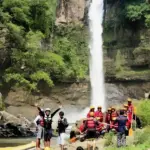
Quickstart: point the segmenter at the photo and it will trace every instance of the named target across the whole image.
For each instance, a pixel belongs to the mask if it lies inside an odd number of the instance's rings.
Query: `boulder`
[[[14,115],[8,113],[4,111],[0,111],[0,137],[27,137],[32,136],[35,134],[31,131],[30,130],[31,122],[24,117],[23,117],[20,115],[17,116],[19,117],[13,116]]]

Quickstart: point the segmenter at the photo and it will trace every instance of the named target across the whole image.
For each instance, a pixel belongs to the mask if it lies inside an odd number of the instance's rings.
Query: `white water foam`
[[[91,90],[91,105],[95,106],[95,107],[99,106],[99,105],[103,107],[103,112],[105,109],[105,87],[104,82],[103,63],[103,42],[102,35],[103,29],[102,25],[103,21],[103,0],[92,0],[89,10],[89,21],[91,37],[90,44],[89,43],[90,51],[90,55],[91,53],[90,60],[90,72]],[[72,109],[68,112],[70,113],[66,113],[66,117],[67,117],[69,122],[72,123],[82,118],[86,117],[87,114],[89,110],[88,106],[87,108],[86,108],[82,111],[75,108],[70,108]]]
[[[104,81],[103,62],[103,41],[102,37],[103,27],[102,25],[103,21],[103,0],[92,0],[89,11],[89,21],[91,37],[90,46],[89,44],[90,50],[90,56],[91,54],[90,61],[90,72],[91,90],[91,105],[96,106],[100,105],[101,107],[102,105],[104,111],[105,107],[105,90]]]

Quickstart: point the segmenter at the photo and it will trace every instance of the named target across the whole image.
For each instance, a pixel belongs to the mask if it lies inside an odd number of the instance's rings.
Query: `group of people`
[[[36,146],[36,150],[40,150],[40,145],[41,139],[45,138],[44,139],[44,145],[45,149],[49,150],[50,148],[50,141],[52,137],[52,120],[55,115],[61,108],[61,106],[52,113],[51,112],[50,108],[47,108],[44,110],[38,107],[39,114],[38,115],[35,119],[34,122],[36,126],[37,133]],[[65,130],[68,126],[68,123],[66,118],[64,118],[64,113],[65,112],[61,111],[59,113],[59,118],[57,124],[57,131],[59,136],[58,137],[58,142],[60,146],[61,150],[65,149],[64,148],[64,144]]]
[[[86,118],[82,120],[84,121],[77,128],[80,134],[84,135],[83,137],[84,141],[86,139],[93,139],[97,138],[102,135],[102,137],[105,133],[106,132],[110,132],[108,131],[113,130],[117,132],[117,145],[118,147],[127,145],[126,144],[126,136],[127,136],[132,125],[133,120],[135,120],[138,128],[141,128],[141,124],[140,119],[136,116],[135,112],[135,108],[132,103],[132,99],[127,99],[128,103],[123,105],[124,106],[120,110],[116,110],[116,109],[117,108],[113,107],[108,108],[107,112],[105,113],[102,112],[102,107],[98,106],[96,111],[95,112],[95,107],[91,106]],[[39,115],[35,118],[34,122],[36,126],[37,131],[37,135],[36,146],[37,150],[40,150],[40,142],[43,137],[44,137],[44,145],[46,148],[50,148],[50,141],[52,137],[52,120],[54,116],[61,108],[62,107],[57,108],[52,114],[50,108],[45,108],[47,109],[43,110],[38,107]],[[57,124],[58,140],[61,150],[64,150],[65,138],[65,131],[68,126],[68,123],[66,118],[64,118],[64,112],[60,110],[59,114],[59,118]],[[71,132],[70,137],[71,140],[74,136],[74,132]]]
[[[96,138],[100,135],[102,135],[106,132],[108,132],[111,130],[113,130],[117,132],[118,138],[117,143],[118,147],[126,145],[126,136],[127,136],[132,125],[133,119],[135,120],[138,128],[141,128],[141,124],[140,119],[136,116],[135,112],[135,108],[132,103],[132,101],[130,98],[126,101],[128,101],[128,103],[123,105],[123,108],[119,109],[121,110],[116,110],[116,108],[114,107],[110,107],[105,114],[102,112],[102,108],[100,105],[95,112],[95,108],[92,106],[91,106],[86,118],[83,121],[83,122],[78,129],[79,129],[80,133],[84,133],[85,134],[85,138]]]

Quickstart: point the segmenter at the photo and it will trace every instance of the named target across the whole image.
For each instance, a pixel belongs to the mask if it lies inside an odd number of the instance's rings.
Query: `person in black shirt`
[[[58,143],[60,146],[61,150],[64,150],[65,138],[66,134],[65,133],[66,128],[68,127],[68,123],[66,118],[64,118],[64,112],[61,111],[59,114],[60,117],[58,121],[58,127],[57,128],[59,136],[58,139]]]
[[[44,146],[46,147],[50,147],[50,142],[52,135],[52,119],[57,112],[61,109],[61,105],[59,108],[52,113],[51,112],[50,108],[46,108],[45,110],[44,121]]]

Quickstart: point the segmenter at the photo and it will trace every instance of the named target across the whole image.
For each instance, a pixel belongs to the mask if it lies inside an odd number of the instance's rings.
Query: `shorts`
[[[38,128],[37,135],[37,139],[42,139],[43,137],[44,132],[44,128],[40,126],[36,127]]]
[[[58,137],[58,144],[61,145],[65,145],[65,142],[67,137],[66,133],[60,133],[60,135]]]
[[[97,138],[96,130],[94,129],[88,129],[87,131],[86,138],[88,139]]]
[[[44,141],[50,141],[50,140],[52,137],[52,129],[46,130],[45,128],[44,133]]]

